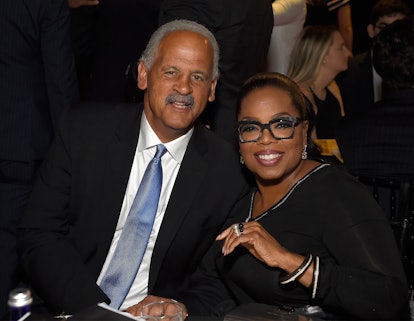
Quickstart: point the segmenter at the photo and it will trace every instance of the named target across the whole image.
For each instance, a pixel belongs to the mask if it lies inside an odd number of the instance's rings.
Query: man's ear
[[[367,32],[370,38],[373,38],[374,36],[374,26],[373,24],[369,24],[367,27]]]
[[[215,99],[215,91],[218,79],[217,81],[217,79],[215,80],[211,83],[211,87],[210,92],[208,99],[209,102],[213,102]]]
[[[148,70],[144,62],[142,60],[138,65],[137,69],[138,73],[137,74],[137,85],[139,89],[144,90],[147,88],[147,84],[148,80],[147,81],[148,74]]]

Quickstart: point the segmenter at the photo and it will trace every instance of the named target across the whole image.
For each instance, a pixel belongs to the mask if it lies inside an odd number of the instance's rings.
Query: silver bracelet
[[[294,281],[300,276],[308,269],[311,264],[313,258],[312,254],[308,253],[309,254],[306,254],[305,258],[301,265],[294,271],[293,272],[283,276],[279,278],[279,283],[282,284],[287,284]]]
[[[319,258],[317,255],[315,258],[315,265],[313,275],[313,282],[312,295],[312,299],[314,299],[316,298],[316,294],[318,286],[319,272]]]

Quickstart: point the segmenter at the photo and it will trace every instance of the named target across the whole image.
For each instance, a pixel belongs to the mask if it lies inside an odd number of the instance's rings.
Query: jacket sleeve
[[[54,313],[74,313],[85,307],[109,300],[96,284],[96,276],[92,275],[91,270],[86,267],[85,260],[74,247],[73,240],[69,240],[69,232],[77,217],[69,215],[70,199],[72,193],[71,184],[72,159],[71,150],[68,143],[68,117],[64,114],[62,126],[58,133],[47,158],[41,166],[28,206],[27,213],[18,229],[18,249],[20,253],[22,266],[30,283],[38,294],[49,306]]]

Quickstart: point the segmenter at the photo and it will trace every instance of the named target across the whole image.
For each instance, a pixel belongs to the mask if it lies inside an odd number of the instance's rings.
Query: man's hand
[[[175,303],[180,305],[182,309],[182,316],[184,321],[187,316],[187,311],[185,305],[170,298],[167,298],[149,295],[137,304],[134,305],[126,309],[126,313],[127,312],[135,316],[140,316],[141,314],[141,310],[143,306],[150,303],[163,301],[169,303],[167,302]]]

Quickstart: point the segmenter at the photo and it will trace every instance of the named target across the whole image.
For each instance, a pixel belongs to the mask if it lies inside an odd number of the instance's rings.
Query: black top
[[[303,306],[308,305],[317,305],[337,315],[344,315],[350,319],[397,319],[407,304],[407,287],[403,269],[394,237],[384,214],[365,187],[351,176],[334,166],[324,164],[319,166],[293,187],[282,200],[256,219],[287,249],[296,253],[308,252],[320,256],[320,272],[316,300],[312,301],[310,290],[295,282],[281,286],[278,281],[281,271],[277,268],[271,268],[255,258],[244,248],[240,246],[232,253],[226,256],[221,255],[221,242],[216,243],[216,248],[211,250],[211,255],[205,258],[203,268],[195,277],[196,285],[191,293],[180,297],[189,309],[190,314],[205,313],[210,309],[220,313],[232,295],[237,305],[253,302],[277,305]],[[233,211],[234,219],[226,224],[248,220],[252,195],[248,195],[241,200]],[[219,275],[223,277],[231,293],[229,294],[220,282]],[[211,267],[215,260],[217,269]]]
[[[334,95],[327,88],[326,92],[327,92],[325,100],[322,100],[317,97],[311,89],[315,103],[318,109],[316,116],[316,121],[315,126],[318,139],[334,139],[336,136],[336,128],[339,121],[342,118],[340,105],[338,101]]]

